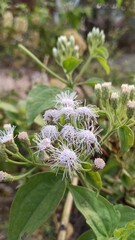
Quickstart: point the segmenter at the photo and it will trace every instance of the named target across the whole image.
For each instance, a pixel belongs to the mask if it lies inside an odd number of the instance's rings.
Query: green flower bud
[[[114,93],[111,94],[111,98],[110,99],[112,108],[115,110],[117,109],[118,105],[118,98],[119,98],[118,94],[114,92]]]
[[[110,98],[110,94],[111,82],[106,82],[102,84],[102,98],[105,103],[106,101],[106,100]]]
[[[95,87],[95,92],[98,99],[100,100],[102,96],[102,88],[101,84],[96,84]]]
[[[129,119],[132,118],[135,112],[135,101],[133,100],[134,101],[129,100],[127,106],[127,116]]]

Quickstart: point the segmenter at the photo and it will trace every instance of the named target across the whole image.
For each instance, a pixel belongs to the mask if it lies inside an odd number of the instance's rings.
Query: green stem
[[[37,168],[35,167],[33,168],[29,171],[24,174],[23,174],[19,176],[14,176],[14,180],[20,180],[20,179],[25,177],[29,175],[31,173]]]
[[[88,186],[85,180],[84,179],[84,178],[81,172],[78,172],[77,174],[81,183],[83,186],[88,188]]]
[[[83,74],[86,70],[90,63],[92,59],[92,56],[89,56],[86,62],[82,67],[79,74],[77,75],[74,81],[74,82],[78,82]]]
[[[115,131],[117,129],[111,129],[111,130],[107,132],[105,136],[104,136],[100,142],[101,145],[105,142],[107,138],[111,136]]]
[[[19,162],[12,160],[8,158],[9,159],[5,161],[7,162],[19,165],[27,165],[29,163],[25,162]]]
[[[66,80],[62,78],[46,66],[33,54],[25,47],[21,44],[19,44],[18,47],[31,58],[42,68],[44,69],[53,76],[58,79],[62,82],[66,84],[68,82]]]
[[[10,155],[21,160],[23,160],[28,163],[31,163],[31,161],[30,161],[21,155],[19,152],[17,153],[16,154],[10,151],[6,148],[5,151]]]

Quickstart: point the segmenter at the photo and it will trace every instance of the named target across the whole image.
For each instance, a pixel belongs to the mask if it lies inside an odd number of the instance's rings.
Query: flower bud
[[[0,159],[4,160],[2,161],[7,161],[8,159],[8,157],[5,151],[5,149],[4,145],[0,144]]]
[[[104,82],[102,85],[102,97],[105,102],[106,102],[107,99],[109,99],[110,95],[111,82]]]
[[[87,37],[88,45],[94,45],[95,47],[99,47],[103,45],[105,40],[105,35],[102,29],[100,32],[99,28],[97,28],[93,27],[92,31],[88,33]]]
[[[135,112],[135,100],[131,101],[132,100],[129,100],[127,106],[127,116],[129,119],[132,118]]]
[[[101,84],[96,84],[95,86],[95,90],[97,98],[100,100],[102,96],[102,88]]]
[[[18,135],[18,139],[27,147],[29,147],[31,145],[30,142],[27,132],[20,132]]]
[[[114,93],[111,94],[111,98],[110,99],[112,108],[115,110],[117,109],[118,105],[118,98],[119,98],[118,94],[114,92]]]
[[[126,105],[129,99],[130,94],[131,90],[131,86],[130,88],[128,84],[122,84],[121,87],[121,93],[122,91],[121,97],[121,101],[123,105]]]
[[[101,158],[96,158],[94,161],[94,163],[93,170],[96,171],[103,169],[105,166],[105,161]]]

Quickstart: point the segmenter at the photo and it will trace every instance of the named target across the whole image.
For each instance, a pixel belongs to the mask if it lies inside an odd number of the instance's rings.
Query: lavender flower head
[[[63,144],[62,149],[56,149],[53,155],[52,155],[54,162],[53,166],[51,167],[54,168],[59,168],[61,165],[64,169],[64,173],[63,177],[68,173],[71,179],[72,175],[72,172],[75,171],[79,171],[79,170],[81,167],[80,161],[77,155],[74,150],[69,149],[66,145],[65,147]]]
[[[48,125],[44,126],[41,130],[41,134],[43,138],[48,138],[52,141],[55,141],[58,137],[58,131],[56,126],[51,125]]]
[[[64,125],[64,126],[60,133],[62,138],[67,141],[68,144],[72,144],[73,143],[74,144],[75,143],[76,131],[74,127],[70,124],[68,124]]]
[[[85,107],[79,107],[75,110],[76,118],[79,119],[81,118],[82,120],[91,121],[89,120],[94,119],[96,121],[97,116],[98,117],[96,113],[94,112],[92,108],[84,106]]]
[[[9,124],[5,124],[4,126],[4,130],[0,130],[0,143],[4,144],[5,143],[14,141],[13,140],[13,135],[15,127],[16,126],[12,126]]]
[[[56,106],[57,108],[68,107],[74,108],[78,106],[81,102],[82,101],[76,100],[77,96],[76,92],[69,93],[71,92],[67,91],[66,92],[62,92],[62,93],[57,95],[56,97],[55,104],[56,102]]]
[[[60,113],[59,110],[54,109],[50,109],[46,111],[43,117],[44,117],[45,122],[48,123],[52,123],[50,122],[57,123],[60,117]]]
[[[40,135],[36,134],[34,139],[33,140],[37,145],[38,151],[35,152],[37,153],[47,151],[49,151],[52,145],[51,144],[51,140],[48,138],[42,138]]]

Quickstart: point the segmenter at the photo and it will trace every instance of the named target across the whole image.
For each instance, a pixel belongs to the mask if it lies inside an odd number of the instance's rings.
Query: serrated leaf
[[[66,71],[68,73],[73,72],[78,66],[78,65],[83,61],[79,59],[74,57],[70,57],[66,59],[63,61],[63,67]]]
[[[27,113],[28,123],[31,124],[37,116],[39,114],[43,111],[48,109],[54,106],[54,101],[56,94],[60,93],[61,91],[61,89],[56,87],[40,86],[37,86],[29,92],[27,100],[26,109]]]
[[[20,240],[21,236],[25,234],[29,235],[33,233],[35,229],[42,225],[51,215],[55,210],[63,196],[65,189],[65,184],[63,180],[62,182],[62,177],[61,175],[57,176],[53,173],[49,173],[48,172],[44,173],[40,173],[33,176],[29,179],[27,183],[22,186],[18,191],[12,205],[10,214],[9,233],[9,240]]]
[[[99,173],[98,172],[94,172],[90,171],[88,172],[86,172],[84,176],[85,178],[85,179],[89,185],[99,190],[101,189],[102,185],[102,181]]]
[[[103,83],[104,81],[104,80],[100,78],[93,77],[87,80],[82,83],[83,85],[94,86],[98,83]]]
[[[124,154],[126,152],[133,146],[134,142],[134,134],[132,130],[127,126],[124,126],[120,127],[118,131],[120,143],[121,150]]]
[[[96,58],[100,64],[104,69],[107,74],[109,75],[110,73],[110,68],[106,60],[107,59],[102,58],[104,57],[99,56],[97,57]]]
[[[100,56],[106,59],[108,59],[109,55],[107,48],[103,47],[98,47],[100,48],[95,49],[96,53],[100,55],[102,55]]]
[[[113,205],[109,203],[106,199],[92,191],[86,188],[78,186],[70,186],[69,188],[73,196],[73,198],[75,202],[75,204],[78,209],[84,216],[88,225],[91,227],[97,238],[97,239],[104,240],[108,240],[112,235],[118,223],[120,216],[119,217],[119,212],[114,209]]]

